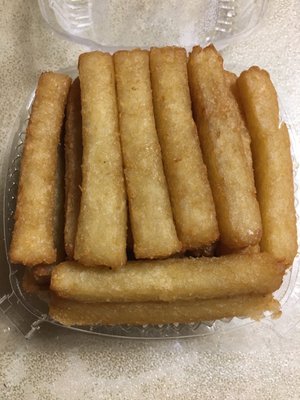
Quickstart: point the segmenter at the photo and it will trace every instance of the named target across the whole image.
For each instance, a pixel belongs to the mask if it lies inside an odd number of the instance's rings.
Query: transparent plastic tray
[[[87,46],[92,49],[94,48],[111,51],[123,48],[177,45],[189,48],[196,44],[206,45],[212,41],[219,50],[230,43],[251,32],[262,19],[268,4],[268,0],[150,0],[39,0],[40,9],[44,19],[51,29],[68,39]]]
[[[1,248],[0,271],[0,308],[23,334],[27,339],[46,322],[60,326],[48,316],[48,308],[47,303],[36,296],[23,292],[21,285],[24,267],[18,265],[10,264],[7,253],[13,227],[13,216],[15,208],[19,173],[20,162],[28,119],[34,94],[34,89],[22,109],[11,136],[11,140],[7,158],[4,163],[2,176],[3,182],[3,193],[1,197],[3,209],[3,219],[0,229]],[[113,326],[74,327],[68,328],[100,335],[130,338],[174,338],[210,335],[239,328],[245,329],[248,324],[254,322],[247,318],[233,318],[199,323],[185,324],[174,324],[138,327],[128,326]],[[276,298],[280,301],[283,313],[279,320],[273,320],[267,312],[263,320],[272,326],[279,334],[286,335],[300,320],[300,316],[290,312],[299,301],[300,293],[300,279],[297,280],[300,261],[299,251],[292,267],[285,276],[283,284],[276,294]],[[298,236],[299,238],[300,195],[299,140],[281,104],[281,116],[288,126],[290,134],[294,173],[295,191],[295,200],[298,225]],[[60,71],[68,74],[74,78],[77,74],[76,68],[69,68]],[[233,65],[226,65],[227,69],[240,73],[244,68]]]

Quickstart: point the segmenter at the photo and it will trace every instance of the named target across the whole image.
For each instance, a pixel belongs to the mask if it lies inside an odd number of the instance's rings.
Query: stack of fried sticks
[[[71,79],[64,75],[50,72],[41,74],[28,126],[22,160],[14,228],[10,250],[10,261],[30,267],[31,274],[39,284],[51,279],[50,315],[56,320],[67,325],[120,324],[156,324],[176,322],[192,322],[237,316],[261,317],[266,309],[276,313],[280,307],[271,294],[280,287],[286,268],[292,264],[297,250],[297,242],[291,154],[287,127],[279,118],[277,95],[267,72],[253,66],[239,76],[224,70],[222,58],[212,45],[202,49],[196,46],[189,55],[181,48],[171,47],[117,52],[113,56],[99,51],[82,54],[79,58],[79,76],[71,85]],[[64,144],[65,177],[63,185],[58,151],[66,108]],[[61,189],[65,191],[64,213],[61,209]],[[59,234],[63,225],[64,235]]]

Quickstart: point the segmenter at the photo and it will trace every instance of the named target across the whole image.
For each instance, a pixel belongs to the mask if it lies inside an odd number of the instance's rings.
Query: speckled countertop
[[[296,324],[287,334],[282,334],[269,322],[250,324],[246,331],[240,330],[224,335],[220,334],[197,339],[162,341],[136,341],[107,339],[45,327],[29,341],[24,339],[7,319],[0,315],[0,400],[37,400],[162,399],[256,399],[300,399],[300,323]],[[1,67],[0,90],[1,119],[0,124],[0,164],[6,149],[6,143],[14,121],[29,91],[34,84],[40,71],[73,65],[83,48],[63,40],[48,31],[42,23],[36,0],[1,0],[0,5],[0,63]],[[300,131],[300,0],[272,0],[264,22],[257,31],[234,46],[226,49],[223,54],[226,61],[248,66],[255,63],[270,70],[274,80],[284,97],[285,108],[291,119],[296,130]],[[292,320],[300,322],[300,308],[299,304],[288,310]]]

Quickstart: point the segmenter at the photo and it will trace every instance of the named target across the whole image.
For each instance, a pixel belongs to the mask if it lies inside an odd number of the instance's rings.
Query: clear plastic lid
[[[219,49],[223,48],[243,35],[248,34],[256,27],[261,20],[267,7],[268,0],[163,0],[57,0],[39,0],[39,6],[44,19],[52,30],[71,40],[94,49],[99,48],[109,51],[135,47],[147,48],[152,46],[175,45],[189,48],[196,44],[204,45],[211,42]]]

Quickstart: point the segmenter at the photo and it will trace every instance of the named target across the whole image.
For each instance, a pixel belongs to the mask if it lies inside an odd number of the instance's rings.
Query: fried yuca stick
[[[156,130],[152,102],[149,63],[149,55],[147,51],[135,50],[131,52],[123,51],[115,53],[114,57],[118,100],[122,150],[123,156],[131,226],[134,242],[134,253],[137,258],[153,258],[166,257],[181,250],[181,246],[176,233],[167,186],[162,163],[161,152]]]
[[[206,164],[216,208],[218,222],[222,242],[232,248],[240,248],[258,243],[261,237],[261,220],[259,208],[255,193],[255,189],[248,164],[244,153],[241,135],[243,124],[237,105],[225,81],[221,56],[216,51],[212,45],[203,49],[199,47],[194,48],[189,58],[188,67],[193,106],[204,160]]]
[[[126,199],[123,176],[122,159],[118,127],[118,117],[116,99],[113,61],[110,54],[97,51],[80,55],[79,62],[79,73],[81,93],[82,113],[83,152],[82,173],[82,190],[81,203],[75,245],[74,258],[87,265],[105,265],[115,268],[126,264],[126,242],[127,218]]]
[[[54,220],[54,243],[57,250],[55,263],[44,265],[46,264],[39,264],[32,267],[31,272],[32,276],[38,285],[50,285],[51,274],[55,264],[62,262],[65,258],[64,239],[64,164],[63,149],[61,144],[59,144],[57,152],[58,152],[57,168],[56,173],[55,201]]]
[[[81,192],[80,187],[82,178],[81,174],[82,152],[82,128],[81,111],[80,88],[79,78],[76,78],[72,84],[70,90],[66,109],[65,138],[64,145],[65,143],[65,221],[64,234],[65,250],[68,257],[72,259],[74,255],[74,250],[77,227],[78,218],[80,207]]]
[[[238,76],[234,73],[230,71],[225,70],[224,73],[225,81],[229,88],[238,105],[242,118],[245,120],[245,114],[243,109],[242,106],[237,83]],[[251,143],[250,135],[248,131],[248,142]]]
[[[251,141],[249,132],[245,124],[246,122],[244,113],[242,107],[239,93],[237,83],[237,76],[233,73],[225,70],[225,80],[229,88],[237,103],[241,116],[242,120],[241,129],[241,136],[243,144],[244,151],[248,165],[251,171],[251,176],[253,180],[254,185],[253,163],[252,159],[251,146]]]
[[[62,74],[48,72],[41,75],[38,84],[27,130],[21,165],[17,203],[15,215],[15,224],[9,254],[11,262],[30,266],[42,263],[51,263],[56,261],[56,250],[54,242],[55,187],[56,183],[57,159],[57,152],[64,116],[64,110],[71,81],[69,77]]]
[[[136,261],[128,262],[126,268],[113,271],[107,269],[87,268],[74,262],[64,262],[55,267],[52,273],[51,284],[51,289],[56,292],[59,296],[85,302],[122,302],[171,301],[196,298],[203,299],[224,297],[245,294],[264,294],[273,292],[279,288],[282,280],[283,270],[274,260],[272,256],[265,253],[246,255],[230,255],[217,258],[182,258],[153,261]]]
[[[297,239],[292,166],[289,137],[286,125],[279,123],[279,110],[276,92],[267,72],[256,67],[252,67],[247,71],[243,72],[238,80],[239,90],[249,129],[251,135],[254,170],[257,193],[262,217],[263,233],[260,245],[262,250],[270,252],[277,259],[288,265],[292,263],[297,251]]]
[[[192,114],[187,72],[187,60],[185,48],[166,47],[164,48],[152,48],[150,52],[150,65],[155,117],[158,135],[161,147],[164,166],[177,233],[184,249],[195,249],[216,241],[219,235],[214,204],[205,166],[202,157],[197,131]]]
[[[246,120],[244,112],[242,106],[237,83],[237,75],[229,71],[225,71],[225,80],[229,88],[237,103],[243,122],[241,131],[241,135],[243,144],[244,151],[248,165],[251,171],[251,177],[254,185],[254,179],[253,164],[251,148],[251,141],[249,132],[246,126]],[[233,254],[231,253],[247,254],[258,253],[260,252],[260,248],[259,244],[254,245],[245,247],[240,249],[231,249],[226,246],[223,243],[219,242],[217,248],[217,253],[220,255]]]
[[[280,306],[277,300],[273,299],[271,295],[261,296],[257,295],[249,296],[249,295],[219,299],[180,301],[169,303],[156,302],[140,303],[83,303],[57,297],[53,296],[50,301],[49,315],[55,320],[65,325],[117,325],[126,324],[135,325],[152,324],[187,323],[212,320],[224,318],[229,318],[237,316],[244,317],[249,317],[255,320],[261,319],[265,311],[271,311],[274,318],[280,316]]]

